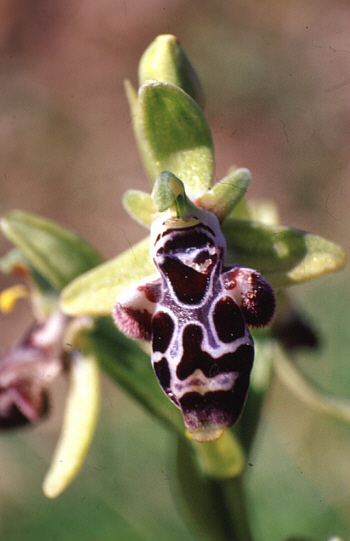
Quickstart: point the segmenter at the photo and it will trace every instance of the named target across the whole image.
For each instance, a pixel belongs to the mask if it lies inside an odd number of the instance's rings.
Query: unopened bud
[[[204,96],[199,79],[185,52],[176,37],[172,35],[160,35],[153,41],[145,51],[140,61],[139,68],[139,81],[140,87],[146,80],[154,80],[169,83],[179,87],[192,97],[196,101],[200,107],[204,108]]]

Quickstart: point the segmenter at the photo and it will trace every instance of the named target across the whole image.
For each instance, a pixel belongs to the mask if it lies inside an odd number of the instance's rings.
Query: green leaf
[[[318,236],[307,233],[303,231],[282,226],[266,225],[261,223],[228,218],[223,225],[223,231],[227,241],[228,252],[227,257],[229,262],[254,268],[263,274],[266,279],[275,287],[283,287],[307,281],[324,274],[342,269],[346,262],[346,255],[343,249],[339,246]]]
[[[278,377],[283,383],[291,391],[310,408],[319,414],[342,422],[346,424],[350,424],[350,401],[339,397],[330,396],[319,390],[315,386],[308,382],[299,370],[295,363],[288,357],[277,343],[275,343],[274,366],[275,371]]]
[[[335,423],[323,423],[317,415],[311,415],[305,406],[293,400],[288,392],[275,383],[273,395],[265,406],[264,418],[260,426],[259,434],[251,458],[251,466],[247,472],[245,486],[249,508],[255,511],[250,517],[254,538],[272,541],[336,541],[335,534],[345,540],[349,538],[350,524],[347,504],[349,497],[349,480],[347,458],[349,451],[349,436],[338,430]],[[276,514],[276,504],[279,510]]]
[[[155,215],[157,211],[156,211],[151,195],[145,192],[138,190],[128,190],[123,197],[123,205],[126,210],[132,218],[134,218],[137,222],[146,227],[150,228]]]
[[[105,315],[110,314],[115,303],[116,298],[123,288],[155,272],[155,270],[149,258],[149,237],[130,248],[115,258],[80,276],[68,285],[62,293],[61,300],[61,304],[63,311],[70,315],[81,315],[85,314],[94,315]]]
[[[145,84],[139,89],[137,115],[133,118],[136,135],[145,166],[153,182],[159,173],[166,171],[171,172],[184,182],[188,194],[191,199],[197,198],[211,186],[214,168],[214,157],[210,130],[203,114],[194,100],[181,89],[168,83],[150,82]]]
[[[160,35],[149,46],[142,55],[139,66],[139,81],[140,87],[146,80],[154,80],[162,82],[170,83],[182,89],[188,94],[203,108],[204,104],[204,96],[199,79],[184,50],[175,36],[171,35]]]
[[[200,207],[215,214],[220,222],[225,219],[244,196],[246,194],[251,178],[250,172],[247,169],[241,168],[230,171],[227,176],[226,176],[200,197],[196,200],[196,204]]]
[[[251,499],[249,503],[254,510],[252,521],[257,536],[270,541],[286,540],[296,534],[311,540],[324,540],[336,535],[345,540],[349,538],[350,526],[350,516],[347,511],[350,494],[350,474],[347,457],[350,453],[350,434],[349,425],[342,424],[349,418],[350,391],[349,386],[349,320],[350,284],[348,271],[338,276],[330,277],[321,290],[316,282],[297,288],[293,293],[308,315],[308,319],[317,324],[317,330],[321,337],[321,348],[288,352],[275,345],[272,354],[276,374],[263,410],[256,441],[249,459],[251,464],[246,473],[247,488]],[[278,515],[272,502],[279,502]],[[260,352],[256,351],[256,360],[260,359]],[[272,497],[266,499],[267,490]]]
[[[53,222],[32,214],[20,211],[13,211],[1,219],[2,232],[23,254],[29,263],[54,287],[59,290],[76,277],[100,263],[102,259],[81,237]]]
[[[96,355],[100,364],[109,377],[116,382],[163,424],[182,437],[185,437],[185,428],[180,411],[168,399],[161,390],[151,365],[150,356],[141,349],[136,342],[126,337],[116,329],[110,318],[97,318],[95,327],[90,333],[90,340],[87,345],[88,351]]]

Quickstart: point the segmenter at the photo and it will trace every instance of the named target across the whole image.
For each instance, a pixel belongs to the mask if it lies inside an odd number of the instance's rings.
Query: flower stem
[[[242,478],[238,477],[218,480],[204,474],[199,468],[196,455],[190,445],[182,439],[178,438],[178,454],[177,458],[179,503],[182,508],[187,523],[194,526],[199,534],[201,541],[253,541],[246,506],[246,501],[242,485]],[[184,501],[187,506],[184,508]]]

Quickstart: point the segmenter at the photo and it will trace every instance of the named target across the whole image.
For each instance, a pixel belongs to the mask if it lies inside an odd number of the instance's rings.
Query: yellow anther
[[[30,291],[27,286],[19,284],[6,289],[0,293],[0,310],[4,313],[8,313],[12,311],[17,301],[22,298],[26,298],[30,296]]]

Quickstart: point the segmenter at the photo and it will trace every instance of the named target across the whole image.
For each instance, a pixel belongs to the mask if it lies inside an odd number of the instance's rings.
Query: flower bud
[[[169,83],[179,87],[192,97],[196,101],[200,107],[204,108],[204,96],[199,79],[185,52],[176,37],[172,35],[160,35],[153,41],[145,51],[140,61],[139,68],[139,83],[140,87],[146,80],[154,80]]]

